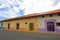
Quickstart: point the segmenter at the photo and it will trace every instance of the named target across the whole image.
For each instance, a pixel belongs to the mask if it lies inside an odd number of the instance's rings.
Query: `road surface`
[[[22,32],[12,31],[8,31],[0,30],[0,40],[60,40],[60,35],[55,35],[47,34],[49,35],[37,33],[26,32]]]

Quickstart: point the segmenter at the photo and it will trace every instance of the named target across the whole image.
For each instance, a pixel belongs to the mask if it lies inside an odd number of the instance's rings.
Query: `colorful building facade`
[[[36,19],[37,21],[36,17],[32,17],[30,18],[23,18],[21,19],[8,21],[4,22],[5,31],[6,30],[12,30],[23,31],[28,32],[28,31],[32,30],[33,31],[37,31],[37,24],[36,26],[37,22]],[[29,26],[32,25],[34,26],[33,29],[31,29],[29,30]]]
[[[47,12],[40,13],[30,14],[28,15],[15,18],[13,18],[1,21],[3,23],[4,29],[5,30],[14,30],[18,31],[31,32],[60,32],[60,9],[56,10],[55,10]]]

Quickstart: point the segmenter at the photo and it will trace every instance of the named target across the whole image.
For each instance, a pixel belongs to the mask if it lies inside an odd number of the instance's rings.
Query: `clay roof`
[[[36,13],[27,15],[14,18],[6,19],[7,20],[3,20],[1,21],[6,21],[18,19],[23,18],[33,17],[42,15],[49,14],[57,14],[55,13],[60,12],[60,9],[55,10],[49,11],[48,12]]]

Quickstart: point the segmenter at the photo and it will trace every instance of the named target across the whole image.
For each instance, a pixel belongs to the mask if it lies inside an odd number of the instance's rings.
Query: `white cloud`
[[[24,1],[18,0],[0,0],[0,2],[2,2],[0,6],[0,8],[8,7],[10,9],[7,11],[2,12],[4,11],[0,11],[0,16],[3,16],[7,18],[10,18],[19,16],[18,13],[20,9],[25,11],[24,14],[25,15],[34,13],[38,13],[46,11],[48,11],[56,9],[60,9],[60,0],[55,7],[53,4],[55,1],[53,0],[22,0]]]
[[[3,2],[1,3],[0,4],[1,4],[0,7],[1,8],[5,8],[6,6],[8,10],[6,11],[1,10],[3,11],[0,11],[0,16],[5,16],[3,17],[10,18],[17,17],[18,15],[19,9],[23,9],[22,7],[20,8],[21,4],[20,6],[20,3],[15,0],[0,0],[0,2]],[[19,5],[19,7],[16,6]]]
[[[24,3],[26,3],[25,12],[26,10],[25,15],[33,13],[38,13],[46,11],[48,11],[56,9],[60,9],[60,3],[59,3],[55,6],[53,6],[53,2],[55,1],[47,0],[29,0],[31,1],[28,0]]]

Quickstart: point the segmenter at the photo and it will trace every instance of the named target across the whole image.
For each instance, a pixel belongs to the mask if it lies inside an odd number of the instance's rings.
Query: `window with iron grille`
[[[58,16],[60,16],[60,12],[58,12]]]
[[[60,26],[60,22],[55,23],[58,25],[56,26]]]
[[[41,17],[44,18],[44,16]]]
[[[52,14],[50,14],[50,17],[52,17]]]

